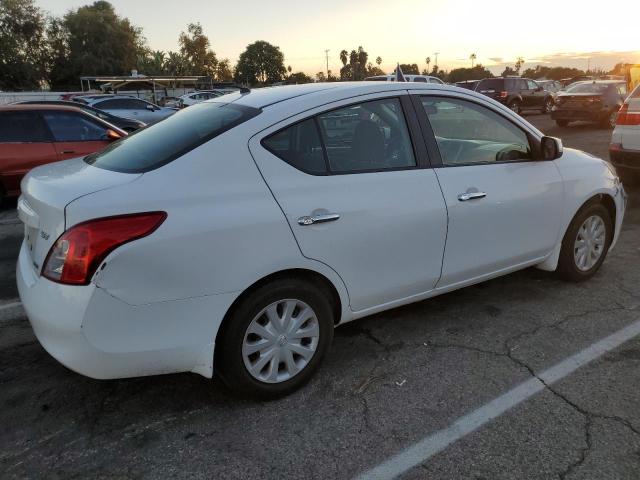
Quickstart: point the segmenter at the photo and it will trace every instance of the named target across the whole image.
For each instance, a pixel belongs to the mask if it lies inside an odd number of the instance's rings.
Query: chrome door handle
[[[303,216],[298,218],[298,224],[303,226],[339,220],[340,215],[335,213],[330,213],[328,214],[323,214],[308,216]]]
[[[461,201],[466,201],[483,198],[487,195],[485,192],[465,192],[467,193],[459,194],[458,196],[458,200]]]

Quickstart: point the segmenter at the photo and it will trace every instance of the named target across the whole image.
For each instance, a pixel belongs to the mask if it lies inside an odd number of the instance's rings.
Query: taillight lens
[[[107,255],[116,248],[124,244],[149,235],[161,225],[168,215],[164,212],[148,212],[142,213],[94,219],[74,226],[61,235],[51,248],[43,265],[42,276],[59,283],[75,285],[85,285],[89,283],[97,268]]]
[[[508,92],[506,91],[501,91],[500,94],[500,98],[506,98],[508,96]]]
[[[624,103],[618,112],[616,120],[616,125],[640,125],[640,112],[628,112],[628,103]]]

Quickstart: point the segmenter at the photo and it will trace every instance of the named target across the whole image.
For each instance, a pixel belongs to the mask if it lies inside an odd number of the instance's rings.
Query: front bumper
[[[46,351],[64,365],[74,371],[92,378],[101,379],[122,378],[191,371],[210,378],[213,373],[213,354],[215,338],[224,315],[237,295],[233,294],[215,295],[183,300],[162,302],[135,306],[127,304],[94,285],[81,286],[61,285],[38,275],[31,263],[24,242],[19,255],[16,277],[21,301],[37,338]]]
[[[640,151],[636,150],[627,150],[617,145],[615,148],[610,148],[609,153],[611,163],[618,169],[633,170],[640,171]]]

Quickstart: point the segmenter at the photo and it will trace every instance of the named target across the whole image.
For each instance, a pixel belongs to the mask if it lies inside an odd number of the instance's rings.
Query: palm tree
[[[348,53],[346,50],[342,50],[340,53],[340,59],[343,64],[343,66],[346,66],[348,57]]]
[[[469,58],[470,58],[471,62],[471,67],[473,70],[474,66],[474,63],[477,57],[478,56],[474,53],[472,53]]]
[[[425,61],[427,66],[427,75],[429,72],[429,66],[431,62],[431,58],[430,57],[426,57]]]
[[[375,61],[379,68],[379,66],[380,66],[382,62],[382,58],[379,56],[378,56]]]
[[[520,70],[522,66],[524,63],[524,58],[522,57],[517,57],[517,59],[515,65],[515,71],[518,76],[520,74]]]

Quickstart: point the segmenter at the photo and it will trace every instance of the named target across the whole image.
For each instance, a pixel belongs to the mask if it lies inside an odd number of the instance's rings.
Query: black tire
[[[636,171],[628,169],[617,167],[616,169],[621,181],[625,187],[630,186],[634,186],[640,183],[640,171]]]
[[[565,120],[556,120],[556,123],[558,127],[567,127],[569,125],[569,121]]]
[[[304,385],[313,375],[319,366],[323,357],[330,347],[333,338],[334,318],[329,294],[322,285],[293,277],[278,279],[262,286],[252,292],[237,305],[227,320],[216,340],[215,366],[216,372],[228,387],[234,392],[262,399],[274,399],[290,393]],[[314,354],[305,366],[288,380],[277,383],[267,383],[256,378],[248,371],[243,359],[242,348],[249,325],[262,310],[273,303],[285,299],[294,299],[302,301],[312,308],[318,321],[319,333],[317,346]]]
[[[522,113],[520,101],[516,99],[515,99],[508,103],[507,107],[514,112],[518,114]]]
[[[544,114],[551,112],[552,108],[554,104],[553,99],[549,97],[545,99],[541,113]]]
[[[557,271],[558,275],[564,280],[574,282],[581,282],[589,279],[596,273],[604,261],[613,238],[614,229],[613,220],[608,210],[602,203],[597,202],[593,202],[584,206],[575,216],[569,226],[564,236],[561,249]],[[593,216],[598,216],[603,220],[605,227],[605,240],[603,250],[600,256],[594,265],[588,270],[580,270],[576,264],[574,253],[575,242],[578,236],[578,231],[586,220]]]
[[[600,123],[601,126],[608,129],[614,129],[615,127],[617,116],[617,110],[612,110],[614,111],[609,112],[607,116],[603,117]]]

